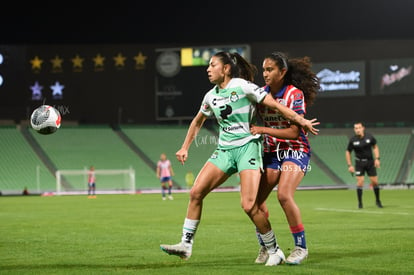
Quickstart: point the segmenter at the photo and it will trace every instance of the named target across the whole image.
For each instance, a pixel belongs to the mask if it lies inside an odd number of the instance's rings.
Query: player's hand
[[[302,126],[306,131],[311,133],[315,135],[318,135],[319,131],[319,129],[313,127],[320,124],[320,122],[318,122],[316,118],[310,120],[306,119]]]
[[[250,131],[252,135],[261,134],[262,134],[262,130],[261,128],[263,127],[255,126],[253,123],[250,127]]]
[[[374,161],[374,165],[376,168],[380,168],[380,160],[376,159]]]
[[[188,155],[188,151],[186,149],[182,149],[182,147],[180,150],[176,152],[176,157],[179,162],[183,165],[184,165],[184,164],[187,159]]]

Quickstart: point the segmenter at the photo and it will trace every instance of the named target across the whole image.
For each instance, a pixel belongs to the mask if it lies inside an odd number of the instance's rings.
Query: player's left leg
[[[374,195],[375,195],[376,203],[377,207],[382,208],[383,208],[380,198],[380,190],[378,182],[378,176],[369,176],[370,180],[373,187]]]
[[[308,257],[308,252],[305,235],[305,231],[301,216],[300,210],[294,199],[294,194],[305,174],[299,165],[291,161],[287,161],[283,163],[281,170],[282,170],[278,186],[277,196],[280,204],[283,209],[291,231],[294,241],[295,248],[293,250],[286,260],[286,263],[294,265],[299,264]]]
[[[173,184],[171,178],[168,182],[168,198],[171,200],[173,200],[172,192],[172,188]]]
[[[367,167],[367,173],[369,177],[371,184],[373,188],[374,193],[377,207],[382,208],[383,208],[380,198],[380,190],[379,186],[378,181],[377,171],[373,161],[371,161]]]

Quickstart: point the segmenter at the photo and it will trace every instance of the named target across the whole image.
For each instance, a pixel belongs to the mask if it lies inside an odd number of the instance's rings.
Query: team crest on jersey
[[[218,155],[218,153],[216,150],[211,156],[210,158],[213,159],[217,159]]]
[[[229,98],[231,102],[236,102],[239,98],[236,92],[234,91],[232,92],[231,93],[231,94]]]

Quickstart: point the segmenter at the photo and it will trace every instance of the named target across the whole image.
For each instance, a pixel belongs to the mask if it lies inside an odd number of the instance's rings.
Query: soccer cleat
[[[276,252],[277,253],[269,253],[267,261],[265,265],[266,266],[275,266],[281,264],[285,262],[285,256],[283,252],[279,247]]]
[[[362,209],[363,208],[363,204],[361,203],[359,203],[358,206],[359,209]]]
[[[295,265],[296,265],[300,264],[303,260],[307,258],[308,254],[308,250],[307,249],[296,246],[292,252],[288,257],[286,260],[286,264]]]
[[[174,196],[170,195],[168,196],[169,200],[173,200],[173,197]]]
[[[161,250],[165,252],[170,255],[174,255],[178,256],[182,259],[184,260],[188,260],[191,256],[192,252],[192,247],[190,246],[186,246],[182,243],[177,243],[179,244],[172,245],[168,245],[164,244],[160,245]]]
[[[377,201],[376,204],[378,208],[383,208],[381,201]]]
[[[258,256],[257,257],[255,261],[255,263],[262,264],[266,262],[269,256],[269,255],[265,246],[261,246],[259,250]]]

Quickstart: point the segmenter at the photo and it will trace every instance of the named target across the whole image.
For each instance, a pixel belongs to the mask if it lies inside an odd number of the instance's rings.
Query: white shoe
[[[164,244],[160,245],[161,250],[165,252],[170,255],[174,255],[178,256],[182,259],[184,260],[188,260],[191,256],[192,252],[192,246],[187,246],[182,243],[177,243],[179,244],[172,245],[168,245]]]
[[[269,256],[267,261],[265,265],[266,266],[275,266],[281,264],[285,262],[285,256],[283,252],[279,247],[276,252],[277,253],[269,253]]]
[[[173,200],[173,199],[172,195],[170,195],[168,196],[169,200]]]
[[[300,247],[299,246],[295,246],[294,250],[291,253],[286,260],[286,263],[292,265],[296,265],[300,264],[303,260],[307,258],[308,254],[308,250]]]
[[[268,252],[267,251],[266,247],[262,246],[261,246],[259,250],[258,256],[257,257],[255,261],[255,263],[262,264],[266,262],[269,256]]]
[[[166,200],[166,197],[162,197],[162,200]]]

